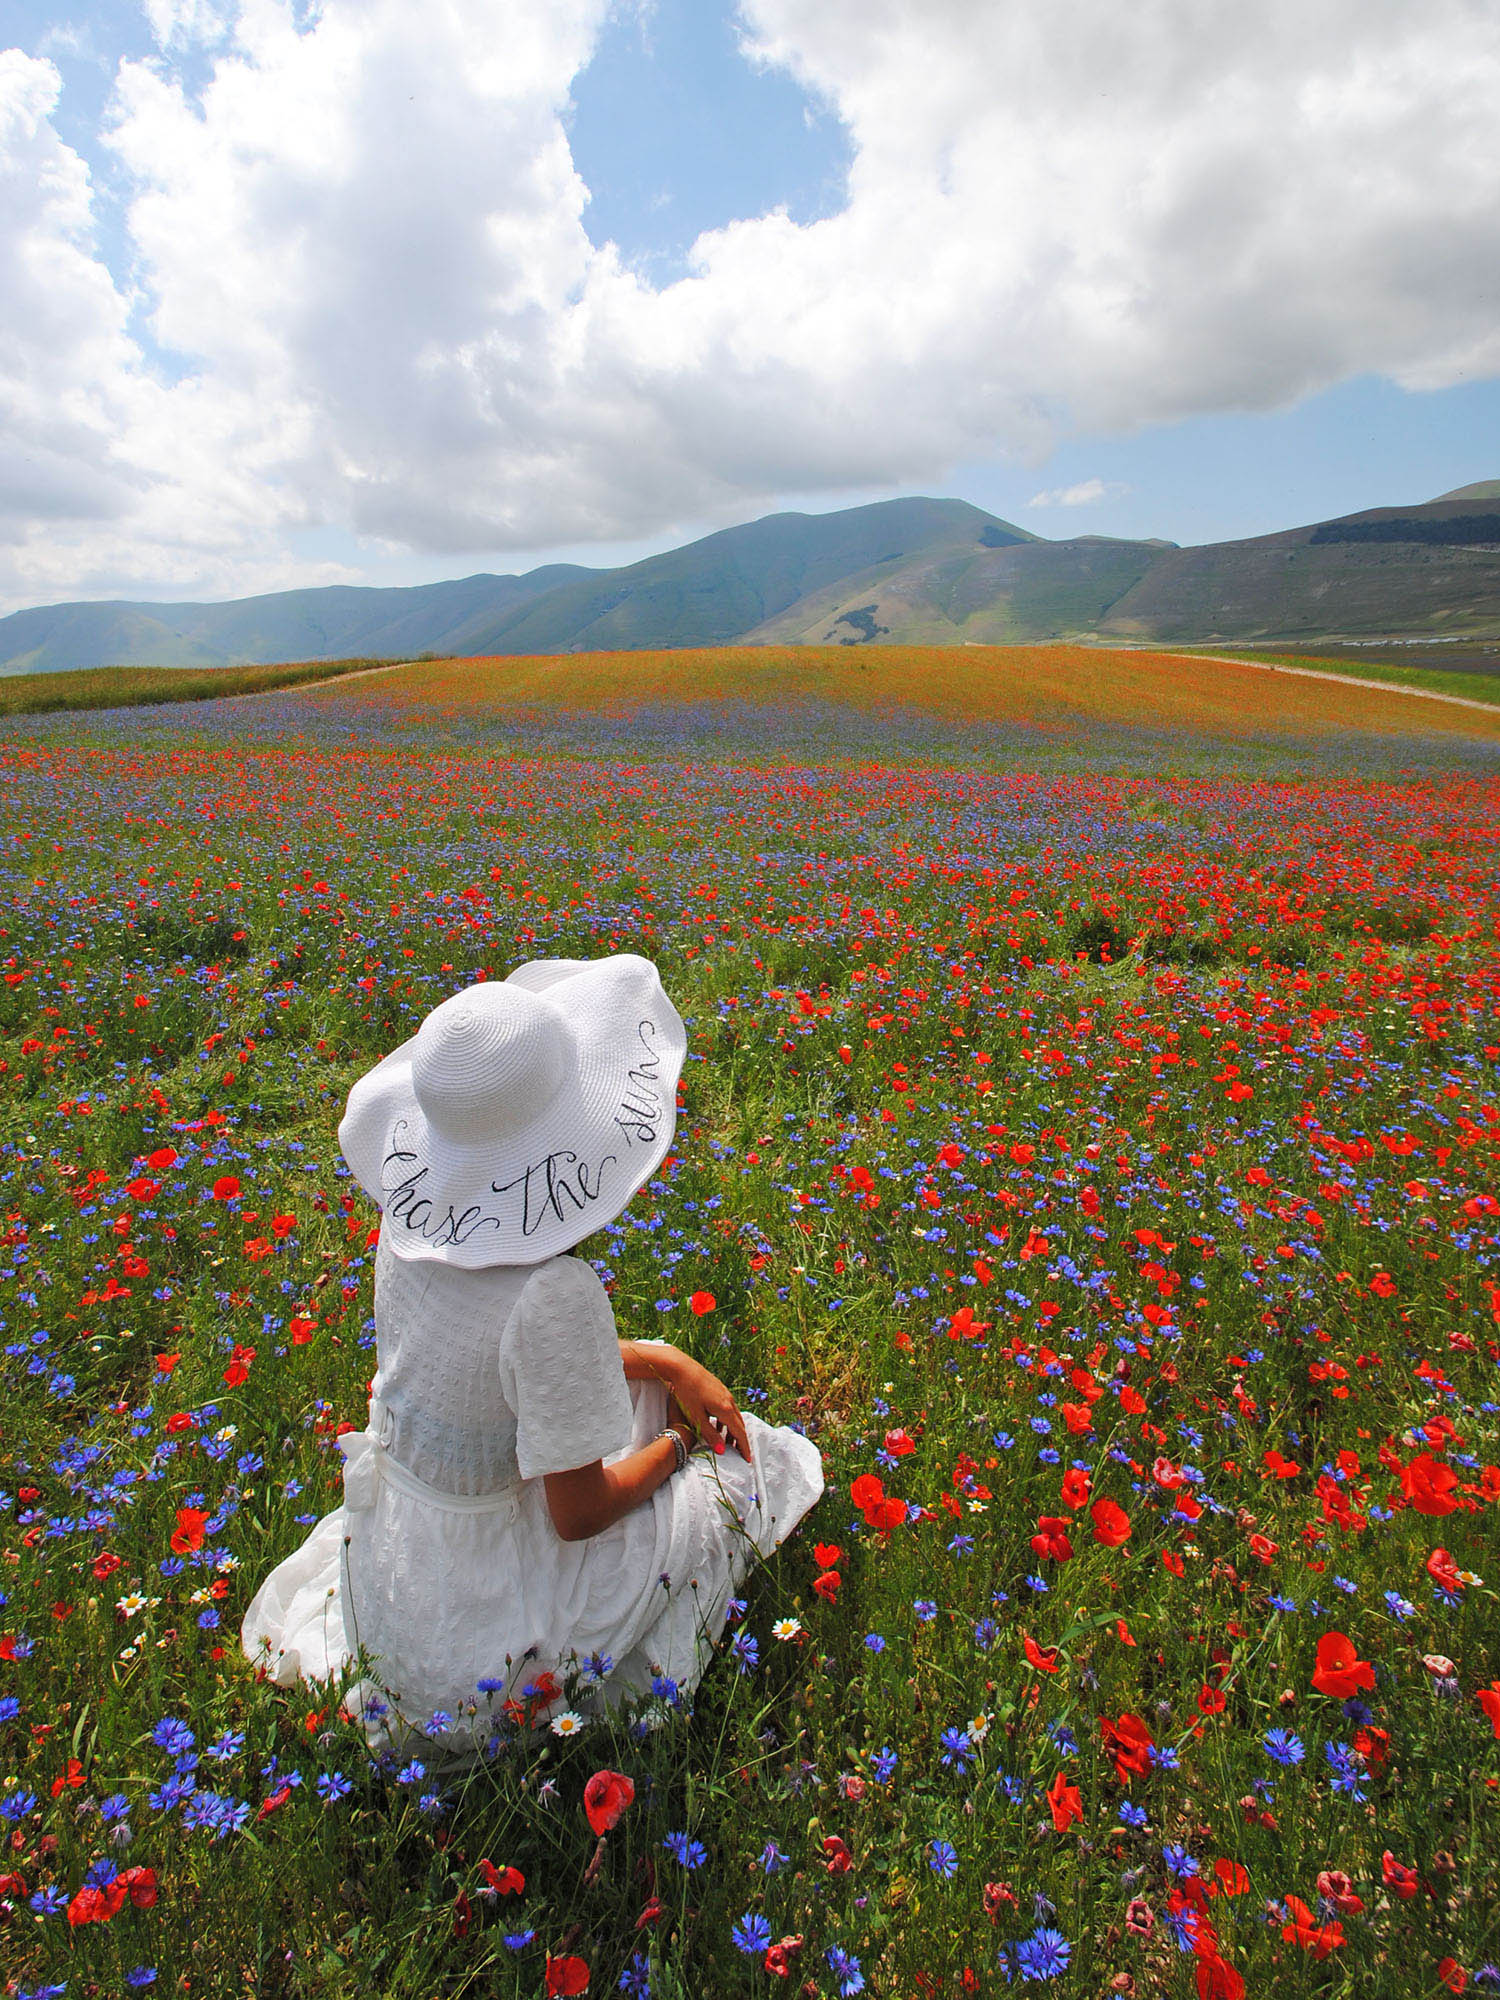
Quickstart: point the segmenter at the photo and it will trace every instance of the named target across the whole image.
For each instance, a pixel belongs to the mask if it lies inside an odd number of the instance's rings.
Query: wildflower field
[[[532,1996],[951,1995],[1033,1987],[1066,1996],[1430,1995],[1500,1986],[1500,1399],[1500,902],[1495,725],[1456,710],[1450,735],[1402,736],[1382,693],[1328,692],[1369,734],[1265,741],[1131,735],[964,734],[951,717],[871,725],[827,695],[793,722],[726,708],[545,718],[434,691],[426,668],[334,689],[196,709],[13,722],[0,746],[0,1989],[8,1995]],[[276,1690],[240,1654],[239,1621],[257,1583],[340,1498],[338,1432],[363,1425],[372,1368],[374,1213],[340,1161],[333,1133],[350,1083],[451,991],[533,957],[621,950],[654,957],[691,1033],[674,1154],[624,1216],[582,1246],[611,1289],[621,1330],[678,1340],[769,1421],[800,1424],[824,1453],[826,1498],[745,1589],[700,1688],[578,1727],[571,1701],[610,1664],[586,1660],[560,1689],[502,1661],[472,1699],[493,1720],[487,1756],[455,1774],[434,1717],[429,1750],[373,1762],[334,1685]],[[1319,683],[1276,682],[1277,702],[1324,700]]]

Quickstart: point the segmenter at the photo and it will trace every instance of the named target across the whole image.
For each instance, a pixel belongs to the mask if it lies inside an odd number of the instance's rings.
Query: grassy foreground
[[[368,1995],[948,1995],[1047,1985],[1062,1995],[1428,1995],[1500,1984],[1500,1638],[1496,1586],[1500,913],[1496,784],[1052,779],[961,770],[506,756],[383,738],[395,676],[362,682],[360,747],[181,738],[86,748],[54,734],[3,747],[6,918],[0,928],[0,1821],[0,1929],[8,1994]],[[674,1156],[620,1222],[587,1243],[622,1326],[680,1340],[770,1421],[802,1424],[824,1452],[827,1498],[747,1590],[697,1695],[577,1729],[516,1678],[473,1699],[493,1716],[491,1755],[459,1777],[432,1755],[372,1764],[333,1684],[281,1694],[239,1654],[239,1618],[257,1582],[339,1499],[337,1431],[363,1422],[373,1343],[370,1209],[338,1160],[333,1130],[350,1083],[446,994],[533,956],[650,953],[689,1022],[691,1052]],[[628,1778],[633,1800],[601,1839],[585,1816],[585,1784],[600,1770]]]

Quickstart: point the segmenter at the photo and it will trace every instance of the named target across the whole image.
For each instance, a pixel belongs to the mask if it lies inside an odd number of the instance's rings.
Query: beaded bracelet
[[[658,1434],[658,1438],[669,1438],[673,1441],[675,1461],[673,1469],[674,1473],[682,1471],[688,1460],[689,1449],[679,1430],[669,1425]]]

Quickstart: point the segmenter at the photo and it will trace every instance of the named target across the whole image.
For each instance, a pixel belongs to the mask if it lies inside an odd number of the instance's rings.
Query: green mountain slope
[[[1111,605],[1143,577],[1160,552],[1154,545],[1092,537],[1057,543],[1039,541],[997,548],[983,546],[971,531],[894,565],[874,567],[803,598],[745,635],[751,642],[856,644],[874,641],[911,644],[1000,643],[1075,635],[1095,630]]]
[[[471,631],[469,650],[477,652],[549,653],[711,645],[742,638],[812,594],[835,587],[852,575],[895,569],[940,549],[979,547],[981,534],[998,548],[1042,546],[1036,539],[964,502],[912,497],[823,515],[781,514],[729,530],[623,569],[583,577],[517,611]]]
[[[1265,537],[1163,552],[1136,585],[1115,602],[1101,623],[1100,633],[1119,638],[1189,639],[1355,637],[1500,632],[1500,511],[1466,496],[1409,508],[1381,508]]]

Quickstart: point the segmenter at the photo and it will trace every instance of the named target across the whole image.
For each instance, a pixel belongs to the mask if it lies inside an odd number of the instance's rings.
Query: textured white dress
[[[281,1685],[340,1674],[363,1644],[373,1672],[345,1695],[375,1747],[408,1742],[440,1714],[437,1733],[454,1749],[486,1741],[506,1698],[517,1699],[547,1671],[558,1679],[592,1658],[596,1665],[577,1707],[591,1709],[649,1692],[658,1673],[690,1691],[724,1629],[726,1603],[756,1561],[778,1546],[823,1493],[822,1458],[811,1440],[745,1413],[752,1455],[701,1453],[602,1534],[570,1544],[554,1530],[542,1475],[624,1455],[655,1437],[667,1419],[665,1385],[626,1382],[611,1303],[595,1271],[566,1255],[532,1266],[464,1270],[431,1260],[398,1259],[381,1240],[375,1274],[377,1363],[368,1429],[339,1439],[346,1460],[344,1504],[323,1518],[261,1584],[242,1621],[242,1649]]]

